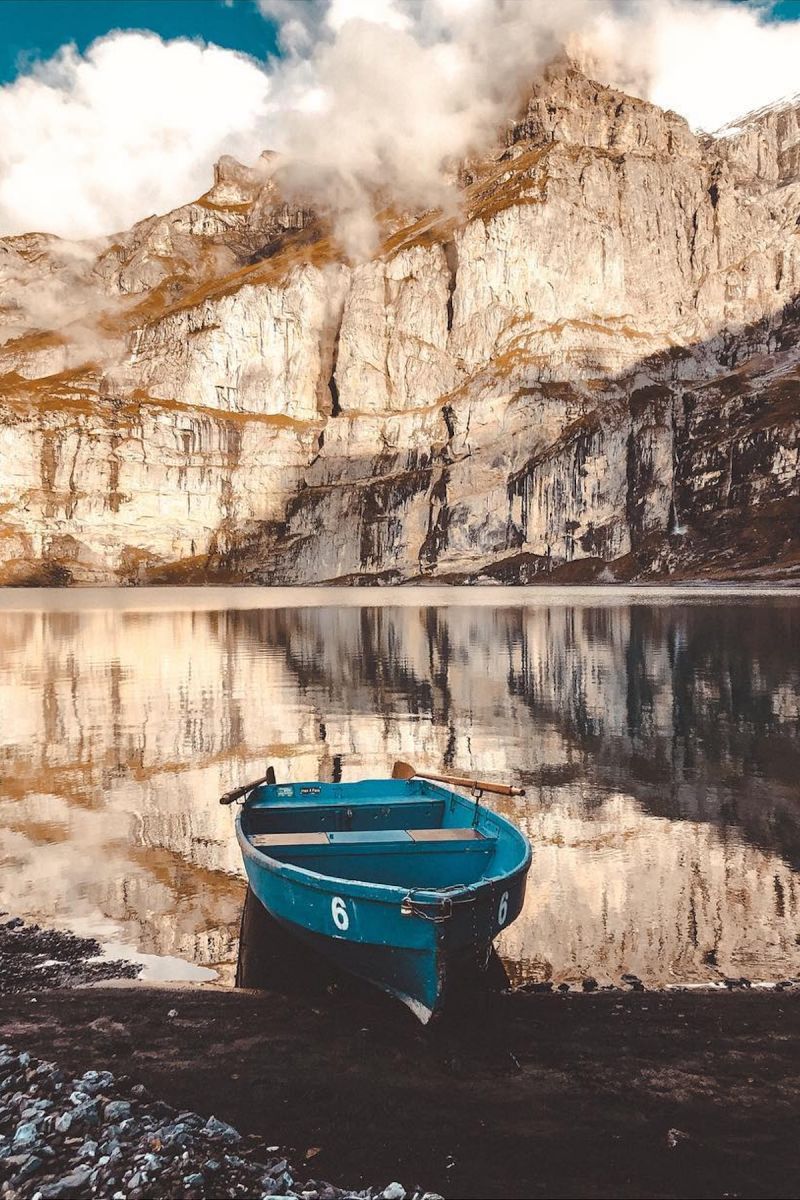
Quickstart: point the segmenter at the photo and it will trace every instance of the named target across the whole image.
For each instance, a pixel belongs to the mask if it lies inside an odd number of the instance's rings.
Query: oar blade
[[[394,763],[392,771],[392,779],[398,779],[405,780],[413,778],[416,774],[415,769],[409,763],[399,760]]]

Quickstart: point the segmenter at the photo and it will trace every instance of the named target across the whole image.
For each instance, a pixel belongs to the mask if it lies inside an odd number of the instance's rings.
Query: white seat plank
[[[429,829],[407,830],[410,837],[414,842],[435,841],[445,841],[484,840],[484,836],[478,829],[471,828],[435,828]]]
[[[257,848],[282,847],[293,845],[328,845],[328,838],[326,833],[320,832],[296,832],[294,833],[263,833],[250,835],[249,841]]]

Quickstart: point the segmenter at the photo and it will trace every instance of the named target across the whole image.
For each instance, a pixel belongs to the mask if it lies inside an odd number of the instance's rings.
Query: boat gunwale
[[[473,883],[445,889],[416,888],[391,884],[376,883],[320,873],[282,861],[253,846],[242,826],[242,818],[249,805],[246,799],[235,818],[236,836],[243,854],[264,869],[291,882],[309,886],[314,890],[323,892],[340,891],[377,902],[394,905],[410,894],[422,903],[438,902],[490,890],[515,879],[519,875],[526,876],[532,861],[532,849],[528,838],[504,815],[484,807],[481,811],[498,824],[502,832],[521,844],[523,852],[521,861],[509,870],[495,877],[482,876]],[[435,792],[457,800],[460,806],[472,808],[475,801],[450,788],[428,784]],[[315,786],[313,781],[294,784],[298,787]],[[380,779],[354,782],[386,782]]]

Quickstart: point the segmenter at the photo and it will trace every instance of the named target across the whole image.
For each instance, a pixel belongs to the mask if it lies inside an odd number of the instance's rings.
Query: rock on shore
[[[17,993],[31,989],[58,988],[122,978],[135,978],[141,971],[141,965],[121,960],[102,959],[102,945],[93,938],[81,937],[70,932],[40,928],[37,924],[26,925],[19,916],[0,923],[0,993]]]
[[[106,1071],[89,1070],[74,1078],[54,1064],[0,1044],[0,1196],[5,1200],[67,1200],[72,1197],[102,1196],[122,1200],[138,1200],[153,1196],[174,1198],[302,1196],[304,1200],[344,1200],[349,1197],[371,1200],[435,1200],[433,1193],[408,1192],[397,1181],[380,1188],[352,1191],[309,1177],[306,1170],[297,1170],[279,1152],[265,1158],[258,1139],[246,1138],[226,1122],[187,1111],[178,1112],[162,1101],[150,1099],[144,1087]]]

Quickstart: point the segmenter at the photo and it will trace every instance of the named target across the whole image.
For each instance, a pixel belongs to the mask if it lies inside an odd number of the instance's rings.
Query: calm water
[[[616,980],[630,970],[652,984],[717,979],[726,973],[771,980],[800,971],[800,595],[672,595],[489,589],[479,592],[313,593],[203,591],[0,593],[0,909],[100,937],[110,952],[142,958],[150,978],[232,978],[244,884],[229,811],[216,804],[219,793],[275,764],[279,780],[347,779],[386,774],[397,756],[432,769],[450,768],[525,784],[527,798],[498,804],[529,834],[535,854],[524,914],[502,937],[499,949],[515,977]]]

